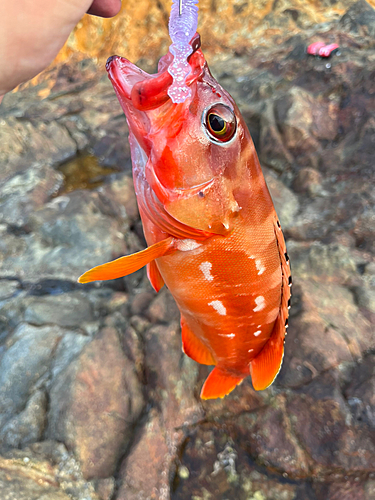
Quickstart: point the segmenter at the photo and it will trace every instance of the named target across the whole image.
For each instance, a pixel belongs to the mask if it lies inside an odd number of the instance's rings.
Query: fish
[[[173,80],[167,69],[174,59],[170,51],[160,59],[157,74],[148,74],[123,57],[113,56],[107,60],[106,68],[128,123],[135,191],[147,246],[144,250],[93,268],[78,278],[80,283],[119,278],[146,266],[149,280],[157,292],[166,284],[175,300],[181,314],[182,349],[186,355],[201,364],[214,366],[204,383],[201,392],[201,399],[224,398],[249,375],[255,390],[264,390],[272,384],[281,368],[290,305],[292,280],[289,259],[280,223],[264,178],[255,148],[245,121],[233,99],[212,76],[201,48],[200,36],[197,32],[191,40],[192,52],[188,59],[190,72],[185,80],[192,94],[183,103],[173,103],[167,92]]]

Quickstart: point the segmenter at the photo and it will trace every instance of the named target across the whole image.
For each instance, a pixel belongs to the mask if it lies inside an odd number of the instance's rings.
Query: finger
[[[121,7],[121,0],[94,0],[91,6],[87,12],[89,14],[102,17],[112,17],[116,15],[120,11]]]

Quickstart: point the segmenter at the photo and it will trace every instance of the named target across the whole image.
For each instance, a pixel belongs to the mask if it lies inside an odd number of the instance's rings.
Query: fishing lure
[[[204,383],[201,393],[203,399],[223,397],[228,394],[250,374],[255,390],[265,389],[272,383],[281,367],[291,294],[291,278],[289,262],[281,227],[265,182],[249,131],[233,99],[211,75],[201,49],[200,36],[196,33],[189,42],[191,52],[186,61],[189,67],[184,77],[189,92],[183,91],[181,103],[172,90],[176,80],[169,68],[177,61],[173,48],[160,60],[157,74],[149,75],[124,58],[115,55],[107,61],[108,74],[127,118],[136,195],[148,248],[94,268],[82,275],[78,282],[114,279],[131,273],[147,265],[147,273],[153,288],[157,291],[166,283],[181,312],[182,347],[185,353],[199,363],[215,366]]]

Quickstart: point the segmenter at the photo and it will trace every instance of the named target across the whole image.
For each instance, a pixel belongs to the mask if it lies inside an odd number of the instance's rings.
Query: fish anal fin
[[[236,376],[216,366],[211,372],[207,378],[203,386],[200,395],[203,400],[210,399],[222,398],[227,395],[239,384],[240,384],[245,377],[245,375]]]
[[[208,348],[190,329],[187,325],[185,319],[181,315],[181,323],[182,345],[183,352],[195,361],[201,364],[208,365],[215,365],[216,363],[211,353]]]
[[[138,270],[155,259],[172,253],[177,250],[175,238],[169,237],[137,253],[119,258],[115,260],[93,268],[82,275],[78,280],[79,283],[86,283],[99,280],[109,280],[114,279],[128,275]]]
[[[164,281],[162,277],[155,261],[155,260],[147,264],[147,275],[150,282],[152,286],[156,292],[159,292],[160,290],[164,285]]]
[[[283,320],[283,316],[280,312],[274,324],[273,333],[263,348],[253,361],[250,364],[250,372],[252,379],[252,383],[255,390],[264,390],[272,384],[280,370],[282,363],[284,351],[285,327],[285,320]]]

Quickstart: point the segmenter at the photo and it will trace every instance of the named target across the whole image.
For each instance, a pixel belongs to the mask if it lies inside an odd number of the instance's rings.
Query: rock
[[[371,325],[359,312],[354,303],[352,294],[345,288],[325,282],[321,284],[308,280],[301,281],[296,280],[293,288],[292,309],[296,307],[296,317],[291,317],[286,340],[285,356],[282,369],[276,383],[290,387],[299,387],[326,370],[339,367],[342,363],[348,363],[360,358],[367,349],[371,349],[375,341]]]
[[[21,227],[25,225],[30,214],[35,210],[43,206],[50,198],[61,187],[63,179],[61,174],[55,171],[51,168],[44,165],[33,169],[29,169],[12,176],[4,182],[0,184],[0,221],[13,226]]]
[[[364,35],[369,35],[373,37],[375,36],[375,14],[374,10],[369,3],[364,0],[359,0],[352,5],[345,14],[340,20],[340,25],[346,30],[356,33],[361,33]]]
[[[40,325],[52,323],[64,327],[79,327],[82,323],[94,320],[94,315],[90,304],[85,295],[81,292],[73,292],[56,296],[48,296],[35,298],[29,304],[25,311],[25,321],[35,325]]]
[[[293,184],[293,188],[296,192],[303,193],[305,192],[309,194],[309,196],[315,196],[321,192],[321,184],[322,178],[320,173],[316,169],[310,168],[304,168],[298,172],[294,180]]]
[[[25,409],[16,416],[8,421],[2,429],[0,433],[0,441],[3,447],[12,448],[19,448],[31,443],[36,442],[42,439],[46,421],[47,398],[45,392],[37,391],[30,397]]]
[[[115,257],[125,254],[126,250],[121,231],[124,227],[123,222],[104,215],[100,212],[97,203],[98,197],[97,193],[77,192],[56,198],[31,216],[28,223],[29,229],[16,235],[6,231],[0,245],[0,254],[2,258],[0,269],[6,276],[8,270],[12,268],[12,274],[34,281],[38,281],[42,278],[57,278],[75,281],[85,271],[94,266],[110,260]],[[26,257],[28,264],[23,264]]]
[[[20,121],[13,117],[2,120],[0,131],[0,141],[2,144],[2,152],[0,157],[3,167],[1,174],[1,180],[3,180],[15,170],[21,171],[25,169],[32,163],[39,163],[44,162],[52,166],[63,162],[72,157],[76,154],[76,145],[64,127],[55,122],[46,123],[38,122],[35,124],[25,121]],[[48,150],[48,157],[46,160],[45,153]]]
[[[169,291],[164,287],[156,296],[149,306],[147,310],[147,315],[152,323],[160,322],[167,323],[174,321],[179,321],[180,317],[180,313],[174,300]]]
[[[350,408],[356,421],[361,422],[373,429],[375,426],[375,370],[374,366],[375,356],[370,354],[371,355],[366,356],[363,362],[358,364],[352,374],[351,381],[345,392]]]
[[[30,397],[38,386],[45,384],[49,369],[52,363],[52,355],[64,333],[59,327],[44,326],[39,328],[22,322],[17,328],[8,341],[0,361],[0,427],[24,410]],[[20,420],[29,418],[34,410],[30,407],[24,415],[19,417]],[[43,407],[39,406],[39,411],[43,413]]]
[[[12,500],[67,500],[73,498],[79,500],[89,499],[94,500],[101,500],[95,492],[94,485],[84,480],[78,464],[75,460],[67,451],[63,444],[50,441],[46,441],[31,445],[23,450],[11,450],[0,457],[1,468],[0,479],[0,490],[3,497]]]
[[[160,418],[156,411],[151,411],[149,415],[148,421],[137,436],[135,444],[123,464],[120,472],[121,482],[117,497],[118,500],[167,500],[169,497],[169,489],[168,472],[170,465],[169,451],[163,426],[160,422]]]
[[[66,442],[68,449],[73,449],[81,464],[84,478],[106,478],[115,472],[117,462],[126,447],[132,439],[132,429],[142,410],[143,400],[140,385],[132,367],[122,352],[117,332],[111,328],[105,328],[91,342],[84,347],[79,357],[64,370],[57,375],[51,388],[50,397],[49,426],[46,434],[51,438]]]
[[[326,245],[320,242],[306,243],[301,243],[290,240],[288,243],[288,252],[292,265],[292,272],[297,276],[305,278],[312,276],[319,279],[344,284],[356,279],[358,276],[356,262],[352,252],[346,247],[342,245],[334,243]]]
[[[285,230],[294,225],[294,220],[299,208],[299,202],[297,196],[287,187],[284,184],[269,173],[265,173],[266,182],[271,194],[282,228]]]

